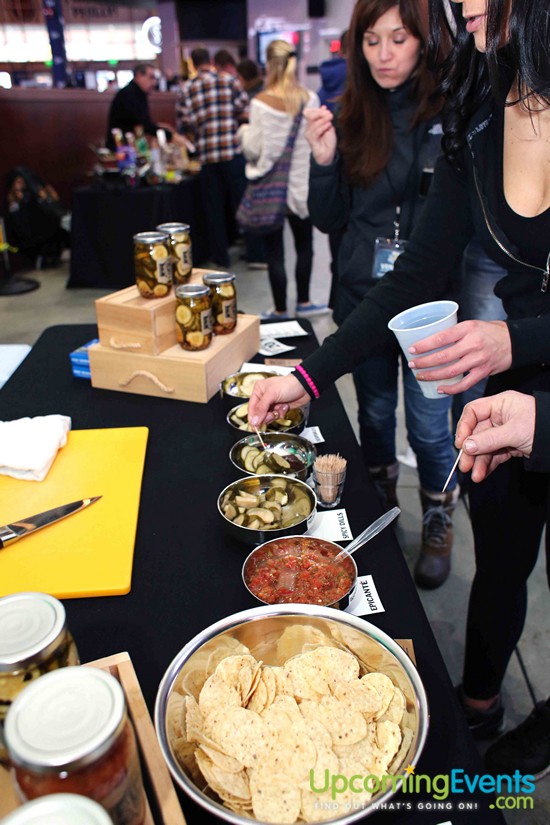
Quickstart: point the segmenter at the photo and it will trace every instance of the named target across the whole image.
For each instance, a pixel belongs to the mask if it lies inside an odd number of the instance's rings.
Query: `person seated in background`
[[[55,267],[59,265],[62,251],[69,246],[69,234],[62,226],[62,220],[66,213],[54,188],[39,177],[36,173],[24,166],[17,166],[9,172],[6,183],[7,198],[6,225],[8,240],[38,269]]]
[[[264,79],[257,64],[249,58],[245,58],[237,64],[237,72],[240,80],[250,100],[264,89]]]
[[[459,466],[464,473],[471,472],[471,481],[478,483],[483,482],[498,466],[512,458],[524,458],[524,468],[530,472],[550,472],[550,393],[536,391],[531,395],[510,390],[496,395],[475,400],[467,404],[458,423],[455,442],[456,447],[464,450]],[[486,766],[491,772],[497,774],[509,772],[511,766],[521,765],[525,771],[538,778],[542,777],[550,766],[550,698],[537,703],[531,714],[519,726],[500,737],[487,751],[484,758]],[[547,538],[547,573],[550,581],[550,556]]]
[[[154,122],[150,113],[148,97],[151,91],[155,89],[157,82],[156,71],[154,65],[150,63],[139,63],[134,68],[134,77],[123,89],[119,90],[113,99],[109,110],[106,140],[106,146],[113,151],[116,147],[112,134],[114,128],[120,129],[123,135],[129,132],[133,132],[136,126],[142,126],[146,135],[156,137],[157,129],[164,128],[168,140],[172,140],[173,132],[163,124],[158,124]],[[178,135],[173,138],[178,142]]]
[[[214,64],[216,71],[230,75],[237,78],[237,65],[235,60],[231,53],[225,49],[219,49],[214,56]]]

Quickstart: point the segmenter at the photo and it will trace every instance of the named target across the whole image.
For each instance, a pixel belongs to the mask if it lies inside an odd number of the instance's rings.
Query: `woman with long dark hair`
[[[406,249],[393,270],[368,295],[337,332],[291,376],[257,383],[248,410],[252,425],[312,399],[330,382],[388,344],[387,322],[397,311],[440,296],[445,276],[456,265],[468,241],[475,234],[488,255],[505,268],[508,274],[494,287],[509,317],[506,321],[467,321],[411,347],[411,369],[428,368],[421,379],[437,380],[466,375],[457,384],[439,387],[441,393],[456,394],[488,376],[487,395],[511,388],[527,393],[550,390],[550,19],[548,0],[456,0],[452,4],[431,0],[431,53],[444,57],[440,84],[446,98],[444,147],[446,158],[439,160],[425,208]],[[549,473],[526,474],[521,459],[514,458],[501,465],[481,484],[471,485],[470,500],[477,567],[469,603],[465,663],[461,696],[472,731],[479,736],[495,735],[501,727],[503,715],[502,682],[511,655],[524,627],[527,601],[527,580],[537,559],[543,529],[549,517]],[[492,746],[489,758],[493,769],[540,775],[550,766],[550,713],[544,704],[515,733],[512,748],[508,737]],[[447,350],[426,354],[442,346]]]
[[[391,267],[390,262],[402,251],[425,202],[428,181],[440,151],[442,128],[440,114],[442,99],[434,94],[435,81],[427,66],[428,0],[357,0],[348,33],[348,79],[334,126],[332,113],[325,107],[305,112],[308,123],[306,134],[312,149],[308,205],[313,224],[324,232],[343,231],[337,262],[338,279],[334,320],[340,325]],[[387,508],[397,505],[396,488],[399,466],[396,454],[396,417],[399,365],[402,360],[405,411],[408,439],[417,457],[423,520],[421,553],[415,567],[415,580],[420,587],[435,588],[444,583],[450,571],[453,532],[451,520],[459,490],[454,477],[446,493],[441,493],[455,458],[449,423],[450,396],[427,399],[402,357],[396,341],[383,352],[369,357],[353,371],[358,403],[361,447],[367,468]]]

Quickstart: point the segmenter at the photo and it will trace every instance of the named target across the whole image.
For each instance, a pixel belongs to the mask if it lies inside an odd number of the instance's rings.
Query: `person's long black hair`
[[[431,65],[437,68],[441,91],[445,98],[443,147],[446,155],[453,162],[458,162],[458,156],[465,143],[468,122],[481,102],[490,94],[504,106],[511,78],[517,78],[518,97],[528,109],[534,100],[550,107],[550,0],[487,0],[487,23],[486,50],[483,55],[476,50],[473,36],[466,31],[461,5],[446,0],[430,0],[430,35],[429,48]]]

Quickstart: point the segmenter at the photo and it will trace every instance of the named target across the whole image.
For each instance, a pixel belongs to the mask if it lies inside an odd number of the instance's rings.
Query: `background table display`
[[[216,507],[218,493],[239,475],[227,456],[235,439],[224,420],[223,400],[217,395],[205,405],[93,389],[89,383],[72,377],[68,353],[97,335],[93,324],[50,327],[0,393],[0,419],[59,413],[71,415],[74,428],[146,426],[150,429],[141,494],[131,592],[127,596],[65,600],[67,616],[83,661],[99,658],[123,649],[129,652],[151,711],[160,679],[173,657],[193,635],[225,616],[258,605],[241,583],[241,569],[247,550],[226,539]],[[472,775],[484,772],[442,659],[393,530],[389,527],[355,555],[360,575],[372,574],[386,611],[371,617],[371,621],[394,638],[412,638],[419,672],[426,688],[430,712],[430,726],[427,744],[415,772],[435,776],[459,768]],[[311,406],[310,424],[318,425],[326,441],[320,451],[341,453],[349,463],[342,502],[355,535],[381,514],[381,506],[364,469],[361,454],[336,389],[331,388]],[[451,803],[477,802],[478,810],[417,811],[416,804],[424,795],[396,795],[395,802],[411,802],[411,809],[375,813],[368,818],[368,824],[434,825],[450,819],[453,825],[496,825],[504,822],[498,811],[489,809],[490,799],[486,794],[449,795]],[[218,822],[184,796],[181,803],[188,821],[200,824]],[[314,336],[292,339],[296,356],[305,356],[316,347]],[[32,514],[32,493],[29,489],[29,510]],[[300,322],[311,334],[311,325]]]
[[[101,287],[117,289],[135,283],[133,260],[133,234],[153,229],[162,222],[177,221],[190,224],[194,263],[208,259],[208,246],[199,198],[197,181],[193,178],[178,184],[168,184],[156,186],[105,188],[94,186],[77,189],[73,195],[72,211],[70,276],[66,287]]]

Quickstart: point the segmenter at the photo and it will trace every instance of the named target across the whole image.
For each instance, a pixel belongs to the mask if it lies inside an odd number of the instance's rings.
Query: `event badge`
[[[391,240],[387,238],[377,237],[375,241],[372,272],[371,277],[377,280],[381,278],[394,268],[395,263],[400,255],[404,250],[406,246],[406,240],[396,239]]]

